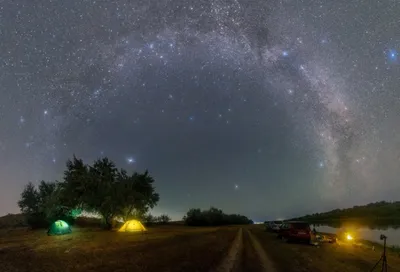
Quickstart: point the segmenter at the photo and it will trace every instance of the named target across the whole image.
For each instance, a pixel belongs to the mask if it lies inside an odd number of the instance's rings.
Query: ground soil
[[[374,251],[370,248],[360,247],[345,243],[333,244],[326,243],[319,246],[315,246],[304,244],[286,243],[278,239],[276,234],[264,231],[262,227],[252,227],[250,230],[262,245],[265,251],[275,263],[278,271],[296,272],[301,271],[310,271],[314,272],[327,271],[353,272],[354,271],[370,271],[371,269],[380,258],[381,254],[380,250]],[[400,255],[388,252],[387,256],[388,264],[388,271],[400,271]],[[374,271],[381,271],[380,266]]]
[[[234,246],[233,242],[238,235],[240,227],[201,228],[180,226],[151,227],[146,233],[122,233],[106,231],[95,229],[74,229],[73,234],[61,236],[47,236],[45,231],[14,230],[0,232],[0,272],[12,272],[89,271],[104,272],[117,271],[216,271],[223,263],[225,258],[232,249],[238,250],[233,272],[244,271],[294,272],[307,271],[315,272],[324,271],[339,271],[343,272],[364,271],[369,271],[380,257],[381,251],[347,244],[323,244],[317,247],[305,244],[286,243],[278,239],[276,234],[264,231],[260,226],[243,226],[240,246]],[[400,255],[388,252],[388,271],[400,271]]]
[[[0,267],[1,272],[21,271],[40,272],[61,271],[108,271],[211,271],[220,261],[228,250],[238,230],[238,227],[220,228],[194,228],[174,226],[170,227],[149,229],[146,234],[109,232],[97,230],[75,230],[73,234],[61,236],[47,236],[45,231],[35,232],[29,231],[4,233],[0,238]]]

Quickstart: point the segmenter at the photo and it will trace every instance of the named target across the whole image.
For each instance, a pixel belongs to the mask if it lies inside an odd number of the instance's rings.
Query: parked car
[[[269,229],[271,231],[278,232],[283,223],[282,221],[273,221],[269,222],[268,230]]]
[[[288,242],[293,241],[300,241],[310,243],[311,241],[311,235],[312,235],[310,226],[307,222],[297,221],[291,221],[287,222],[284,222],[280,228],[278,232],[278,238],[279,238]]]

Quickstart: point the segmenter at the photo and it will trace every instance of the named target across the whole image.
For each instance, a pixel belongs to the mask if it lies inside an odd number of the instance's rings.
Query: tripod
[[[381,234],[380,239],[384,241],[384,246],[383,253],[381,257],[371,270],[370,270],[371,272],[375,270],[375,269],[379,264],[382,260],[382,263],[381,272],[386,272],[388,271],[387,266],[386,248],[386,241],[387,237]]]

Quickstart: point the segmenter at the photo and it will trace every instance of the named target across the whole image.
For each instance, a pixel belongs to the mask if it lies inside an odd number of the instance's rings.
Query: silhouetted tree
[[[161,224],[165,224],[169,223],[171,219],[168,215],[164,214],[161,215],[156,218],[157,223]]]
[[[34,228],[46,227],[48,224],[57,219],[61,219],[73,223],[72,217],[69,209],[63,206],[60,200],[60,192],[57,182],[49,182],[41,181],[37,189],[32,183],[28,183],[21,194],[21,199],[17,202],[21,210],[26,216],[27,224]]]
[[[213,207],[208,210],[201,211],[200,209],[190,209],[184,217],[185,224],[191,226],[209,226],[230,225],[253,224],[253,222],[246,217],[242,215],[230,214],[231,215],[225,214],[224,215],[223,211]]]
[[[154,207],[159,200],[159,196],[155,191],[154,180],[146,170],[143,174],[135,173],[128,175],[124,169],[118,170],[113,162],[106,157],[95,161],[92,165],[85,165],[82,160],[75,157],[67,162],[67,169],[64,173],[64,181],[61,185],[63,195],[66,199],[66,203],[71,207],[80,207],[91,212],[97,213],[103,218],[106,228],[112,228],[112,222],[115,217],[121,217],[125,220],[143,218],[149,209]]]

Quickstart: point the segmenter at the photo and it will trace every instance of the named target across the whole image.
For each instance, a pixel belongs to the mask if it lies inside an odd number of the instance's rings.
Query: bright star
[[[234,186],[235,190],[238,190],[239,188],[239,186],[237,184]]]
[[[290,54],[286,51],[283,51],[282,54],[284,57],[288,56]]]
[[[390,49],[388,55],[390,60],[392,61],[396,61],[398,57],[398,52],[396,50],[392,49]]]
[[[44,115],[47,115],[48,113],[48,111],[46,110],[44,110]]]
[[[324,163],[322,162],[320,162],[319,165],[320,168],[323,168],[324,167]]]
[[[190,121],[194,121],[194,116],[190,116],[189,119]]]
[[[131,158],[127,158],[127,162],[128,164],[132,164],[136,162],[134,158],[130,157]]]

